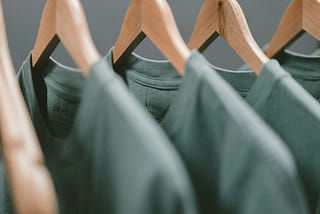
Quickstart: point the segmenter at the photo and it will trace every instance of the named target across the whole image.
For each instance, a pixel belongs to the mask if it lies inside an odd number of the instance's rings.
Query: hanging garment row
[[[167,1],[163,0],[131,0],[117,41],[105,56],[101,57],[92,40],[84,12],[79,0],[47,0],[34,47],[21,66],[16,81],[8,50],[2,14],[0,14],[0,122],[1,144],[0,175],[0,213],[53,214],[57,213],[164,214],[228,213],[247,214],[265,213],[298,214],[320,213],[320,57],[313,54],[303,55],[285,50],[304,30],[319,40],[319,21],[320,2],[316,0],[293,0],[286,11],[275,35],[264,51],[260,49],[250,32],[246,19],[237,0],[205,0],[188,44],[183,41]],[[222,69],[209,63],[201,54],[220,34],[246,64],[237,70]],[[159,61],[144,58],[132,52],[146,36],[150,39],[169,61]],[[54,60],[51,55],[61,41],[79,68],[67,67]]]

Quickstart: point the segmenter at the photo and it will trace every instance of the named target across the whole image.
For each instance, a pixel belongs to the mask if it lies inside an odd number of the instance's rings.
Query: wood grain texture
[[[171,10],[166,0],[132,0],[129,6],[118,38],[114,47],[113,54],[114,63],[117,64],[122,62],[140,43],[143,39],[147,36],[163,54],[173,65],[182,76],[184,73],[186,60],[187,60],[191,53],[180,34],[176,24]]]
[[[41,65],[46,63],[48,58],[56,48],[60,41],[63,43],[75,62],[81,70],[85,76],[87,75],[91,66],[101,58],[93,42],[82,6],[79,0],[48,0],[43,11],[38,34],[32,53],[32,62],[33,66]]]
[[[198,17],[195,27],[188,44],[190,49],[198,49],[203,51],[220,35],[253,70],[258,76],[264,64],[269,60],[257,44],[250,31],[245,17],[241,8],[237,0],[205,0]]]
[[[9,183],[11,193],[16,213],[29,214],[54,214],[58,212],[54,187],[48,171],[45,166],[42,152],[25,103],[17,82],[8,47],[1,3],[0,4],[0,93],[0,130],[2,151]]]
[[[320,4],[320,0],[293,0],[288,7],[285,12],[275,34],[266,50],[266,55],[270,57],[274,57],[278,52],[286,48],[298,38],[305,32],[309,33],[311,35],[318,40],[320,40]]]
[[[287,8],[278,28],[273,38],[269,44],[265,52],[268,57],[272,57],[281,50],[288,45],[293,42],[293,40],[297,39],[297,35],[299,35],[303,31],[302,24],[303,5],[303,1],[301,0],[293,0]]]
[[[316,39],[320,41],[320,0],[304,0],[303,3],[303,11],[302,26],[304,31],[309,33],[311,35]]]

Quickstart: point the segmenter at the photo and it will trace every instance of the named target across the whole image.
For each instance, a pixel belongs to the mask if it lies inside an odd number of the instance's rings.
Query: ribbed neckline
[[[283,67],[291,74],[295,77],[296,77],[307,80],[309,79],[312,80],[320,80],[320,56],[314,55],[307,55],[298,53],[288,50],[284,50],[275,56],[275,59],[277,59],[281,65]]]
[[[132,52],[127,58],[121,65],[117,66],[117,71],[119,74],[126,73],[127,77],[146,86],[152,87],[156,87],[160,89],[179,89],[182,79],[175,69],[168,60],[153,60],[142,57]],[[105,58],[107,62],[111,65],[113,64],[112,55],[113,47],[108,53]]]
[[[82,97],[82,92],[90,88],[87,84],[87,79],[83,77],[79,69],[68,67],[61,64],[49,57],[48,64],[39,70],[33,70],[31,63],[31,53],[30,53],[20,69],[19,73],[22,77],[23,84],[26,89],[26,97],[29,105],[30,114],[34,121],[35,126],[38,131],[38,136],[41,143],[42,150],[47,158],[52,162],[50,163],[62,161],[66,158],[73,156],[68,154],[72,152],[73,145],[71,145],[70,137],[74,134],[74,129],[71,129],[69,135],[63,138],[55,137],[50,131],[40,110],[40,109],[35,90],[33,79],[33,75],[39,75],[40,78],[45,78],[45,81],[49,81],[48,87],[61,95],[70,99],[79,101],[79,110],[85,101]],[[75,114],[74,121],[78,119],[79,115],[79,111]],[[88,78],[92,78],[92,72],[91,70]],[[34,74],[35,72],[39,73]]]
[[[202,55],[197,51],[192,51],[192,52],[187,61],[185,67],[185,74],[182,78],[168,60],[153,60],[145,58],[133,53],[124,61],[122,65],[118,66],[117,72],[121,74],[124,72],[126,77],[143,85],[154,88],[169,90],[177,90],[178,94],[174,98],[161,124],[161,125],[166,128],[168,136],[176,132],[177,130],[183,122],[184,109],[188,102],[192,102],[192,99],[197,99],[193,95],[193,93],[199,85],[201,80],[201,71],[196,70],[192,65],[193,60],[194,61],[202,60]],[[112,55],[113,47],[104,59],[111,65],[113,64]]]

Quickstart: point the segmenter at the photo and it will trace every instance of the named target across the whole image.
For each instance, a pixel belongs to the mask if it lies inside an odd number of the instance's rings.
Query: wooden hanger
[[[33,66],[45,64],[48,59],[59,43],[59,39],[64,44],[76,63],[82,71],[84,75],[87,75],[91,65],[100,59],[100,56],[94,45],[82,6],[79,0],[47,0],[42,16],[38,34],[32,54],[32,62]]]
[[[237,0],[205,0],[199,15],[193,32],[188,44],[190,49],[198,49],[203,52],[220,34],[226,41],[236,52],[253,70],[258,76],[264,64],[269,60],[257,44],[253,38],[242,10]]]
[[[16,213],[33,214],[54,214],[58,212],[54,187],[49,174],[44,164],[43,156],[40,147],[35,131],[33,128],[31,120],[17,81],[15,75],[8,47],[1,2],[0,3],[0,131],[2,152],[14,206]]]
[[[119,63],[129,55],[141,42],[146,36],[155,44],[164,55],[173,65],[181,75],[183,75],[186,61],[191,53],[181,36],[179,32],[172,13],[172,12],[166,0],[132,0],[127,11],[121,31],[113,50],[113,59],[115,64]]]
[[[308,32],[311,35],[318,40],[320,40],[320,4],[319,0],[293,0],[288,7],[273,38],[270,43],[265,52],[267,56],[272,57],[285,48],[301,36],[304,32]]]

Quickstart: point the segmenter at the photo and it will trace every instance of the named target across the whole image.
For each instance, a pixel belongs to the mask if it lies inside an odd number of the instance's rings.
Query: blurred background
[[[7,29],[9,44],[15,68],[17,71],[24,60],[33,47],[37,33],[42,10],[45,4],[46,0],[2,0]],[[83,5],[94,41],[98,49],[102,55],[106,54],[116,41],[126,10],[130,0],[81,0]],[[242,7],[253,35],[256,40],[261,47],[271,39],[281,19],[283,13],[291,0],[238,0]],[[168,0],[181,33],[187,42],[193,29],[198,14],[203,1],[201,0]],[[211,63],[217,66],[232,69],[239,67],[243,62],[226,43],[220,37],[206,50],[204,54]],[[318,48],[318,43],[310,35],[305,35],[292,45],[289,49],[302,53],[311,53]],[[145,57],[155,59],[163,59],[161,53],[146,39],[136,50],[135,52]],[[61,44],[54,53],[54,58],[65,65],[74,66],[73,61],[65,50]]]

